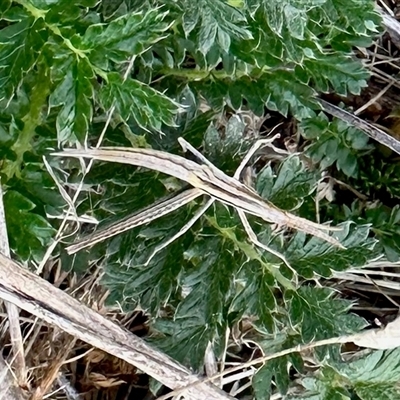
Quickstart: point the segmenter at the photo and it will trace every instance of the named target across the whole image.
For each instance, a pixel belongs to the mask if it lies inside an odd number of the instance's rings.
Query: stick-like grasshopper
[[[154,206],[141,211],[122,221],[114,226],[98,232],[67,248],[68,252],[72,253],[126,230],[150,221],[167,214],[203,194],[209,195],[212,199],[203,207],[202,212],[212,204],[213,200],[218,200],[237,209],[240,217],[251,240],[257,245],[273,253],[282,259],[282,256],[258,241],[245,216],[246,213],[257,216],[266,221],[289,227],[310,234],[341,248],[345,248],[336,239],[324,232],[339,229],[316,223],[282,210],[262,198],[253,190],[241,183],[238,179],[245,164],[263,141],[259,141],[250,151],[233,177],[228,176],[216,167],[182,138],[178,139],[184,150],[189,150],[197,157],[200,164],[177,155],[151,149],[135,148],[114,148],[84,149],[80,150],[70,149],[52,154],[59,156],[78,157],[129,164],[154,170],[173,176],[190,184],[195,187],[174,197],[163,200]],[[194,220],[189,223],[191,227],[194,222],[202,214],[197,212]],[[188,227],[186,226],[179,232],[187,231]],[[169,243],[179,235],[175,235]],[[263,142],[271,142],[270,139]],[[162,245],[159,249],[166,246]]]

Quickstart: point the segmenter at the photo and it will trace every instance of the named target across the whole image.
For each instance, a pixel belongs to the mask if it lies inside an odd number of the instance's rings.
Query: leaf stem
[[[205,219],[215,228],[222,234],[222,236],[229,240],[246,255],[249,260],[255,260],[257,261],[270,272],[279,284],[286,289],[296,291],[296,289],[292,282],[286,278],[282,275],[279,269],[275,264],[266,262],[255,248],[249,243],[238,240],[236,235],[233,231],[233,228],[224,228],[220,227],[214,217],[205,216]]]
[[[39,68],[37,84],[32,89],[30,100],[30,107],[29,112],[21,119],[24,123],[24,127],[19,133],[18,138],[11,148],[16,153],[17,159],[11,162],[6,162],[3,168],[3,171],[9,179],[14,175],[19,176],[20,174],[21,166],[25,152],[32,150],[32,140],[35,135],[35,128],[40,125],[42,120],[42,108],[45,103],[50,90],[49,85],[49,77],[44,68]]]
[[[47,15],[48,10],[43,10],[39,9],[34,6],[29,2],[25,0],[13,0],[17,3],[18,3],[24,7],[28,12],[32,14],[32,16],[36,19],[40,19],[40,18],[44,20],[45,18],[46,13]]]
[[[26,0],[14,0],[20,4],[36,19],[42,19],[47,27],[51,32],[57,36],[61,37],[65,45],[74,53],[80,58],[87,58],[84,50],[77,49],[71,42],[71,41],[63,36],[59,28],[54,24],[48,24],[45,19],[46,14],[50,10],[43,10],[38,8],[34,6]]]

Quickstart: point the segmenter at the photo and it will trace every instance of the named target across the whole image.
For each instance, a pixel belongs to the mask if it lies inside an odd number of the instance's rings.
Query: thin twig
[[[15,380],[10,367],[4,360],[0,355],[0,400],[26,400],[22,393],[20,388],[15,385]]]
[[[15,371],[19,386],[22,387],[27,387],[27,372],[25,360],[25,354],[19,318],[19,310],[13,303],[5,302],[8,316],[11,343],[13,352]],[[4,208],[2,187],[0,182],[0,252],[10,258],[10,252]]]
[[[68,336],[67,340],[63,347],[62,351],[59,351],[57,355],[53,360],[49,360],[49,366],[46,371],[45,376],[41,379],[40,384],[36,388],[30,399],[31,400],[42,400],[47,393],[53,385],[59,374],[60,369],[68,355],[73,349],[76,343],[76,338]],[[62,334],[66,336],[63,332]]]
[[[358,115],[365,110],[370,106],[377,102],[393,85],[393,82],[390,82],[377,94],[373,97],[367,102],[362,106],[355,111],[354,110],[354,115]]]
[[[81,400],[81,396],[80,395],[75,388],[71,385],[70,381],[66,378],[64,374],[58,375],[57,382],[60,387],[64,392],[68,400]]]

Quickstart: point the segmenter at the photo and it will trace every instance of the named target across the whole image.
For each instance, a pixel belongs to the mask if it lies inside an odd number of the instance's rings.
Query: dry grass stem
[[[184,367],[162,353],[154,349],[141,339],[132,334],[76,300],[36,275],[26,270],[10,259],[0,254],[0,297],[7,301],[11,301],[19,307],[68,333],[133,365],[165,385],[173,389],[182,387],[198,381],[197,377]],[[202,400],[205,398],[218,400],[232,398],[215,386],[205,383],[189,389],[185,392],[189,398]]]
[[[5,302],[8,316],[10,337],[11,337],[11,343],[13,351],[13,362],[19,387],[28,388],[27,377],[27,371],[25,363],[25,355],[19,317],[19,309],[14,304]],[[10,253],[4,209],[2,188],[0,183],[0,252],[9,258]]]

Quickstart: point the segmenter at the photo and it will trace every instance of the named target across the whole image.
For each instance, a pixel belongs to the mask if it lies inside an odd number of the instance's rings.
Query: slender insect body
[[[69,247],[71,253],[119,233],[148,222],[179,208],[204,193],[221,202],[237,209],[243,223],[245,217],[243,213],[250,214],[261,218],[265,221],[292,228],[320,238],[338,247],[344,248],[337,240],[322,231],[337,230],[328,226],[318,224],[280,209],[264,199],[237,179],[244,166],[241,165],[234,177],[230,177],[216,167],[188,143],[183,139],[179,139],[182,147],[193,152],[202,164],[184,158],[176,155],[156,150],[137,148],[106,148],[75,150],[69,149],[53,155],[89,158],[106,161],[123,163],[146,168],[170,175],[186,182],[195,187],[171,199],[163,200],[151,207],[143,210],[110,228],[105,233],[100,231],[81,241]],[[254,232],[250,232],[248,222],[246,222],[247,229],[253,236]],[[274,251],[257,242],[262,248]],[[211,202],[206,207],[210,207]]]

